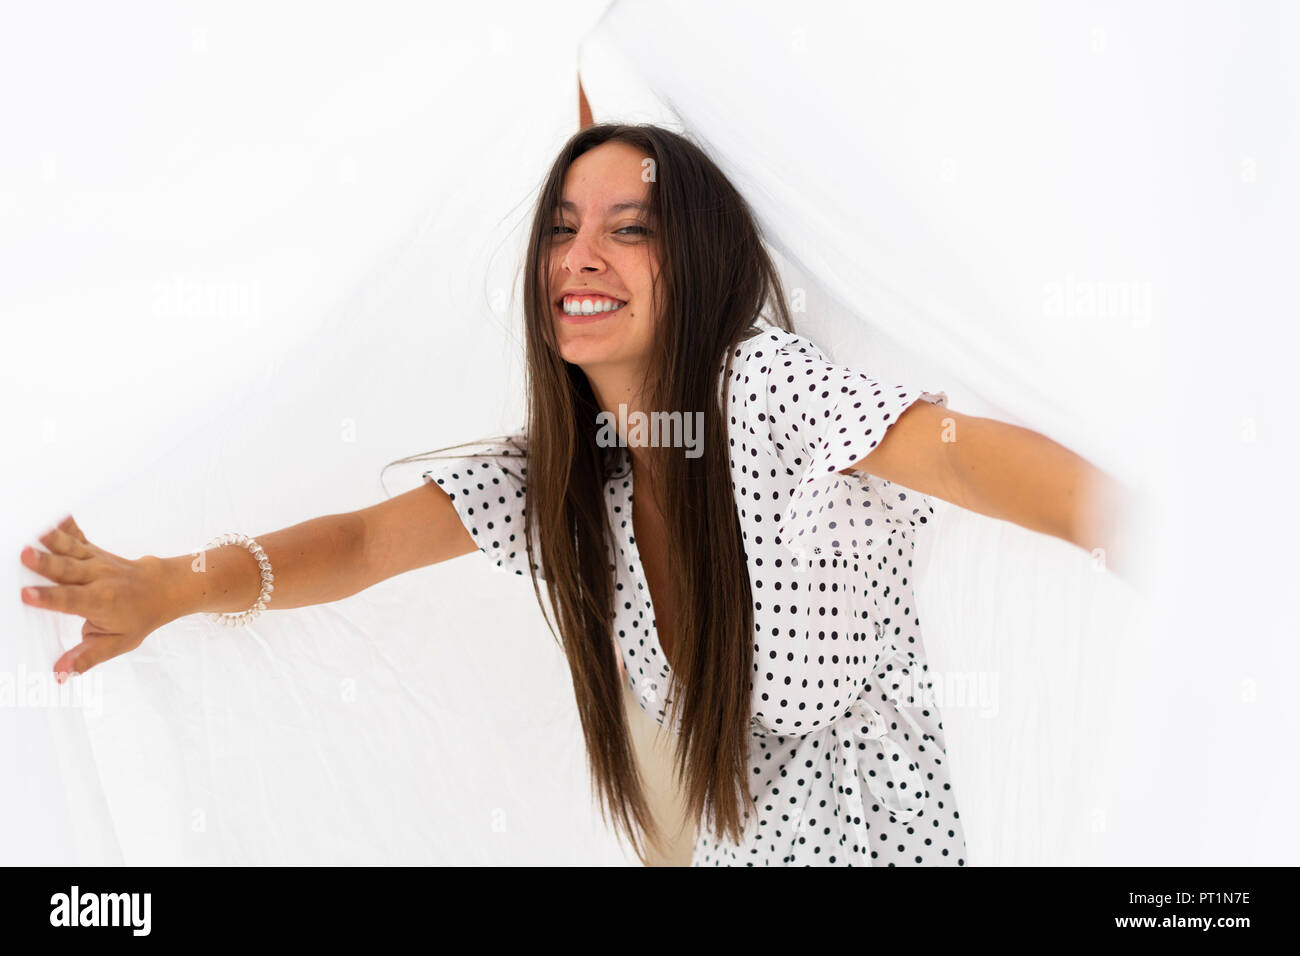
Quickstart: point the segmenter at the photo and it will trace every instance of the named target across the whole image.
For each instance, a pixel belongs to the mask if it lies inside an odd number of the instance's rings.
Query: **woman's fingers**
[[[44,552],[30,546],[24,548],[20,556],[21,562],[27,567],[48,579],[62,584],[86,584],[93,578],[93,570],[89,560],[69,557],[59,554]]]
[[[139,642],[133,642],[121,634],[91,634],[84,636],[82,642],[62,655],[54,665],[54,672],[58,681],[63,684],[71,675],[82,674],[99,664],[134,648]]]
[[[21,596],[22,602],[31,606],[89,618],[86,606],[87,602],[86,585],[58,585],[56,586],[30,586],[23,588]]]
[[[66,586],[88,585],[107,569],[105,562],[113,558],[105,552],[100,552],[88,543],[70,514],[59,525],[40,536],[38,540],[49,548],[48,552],[29,546],[24,548],[20,554],[21,564],[61,586],[32,586],[23,589],[21,596],[22,602],[37,607],[86,616],[86,595],[83,590],[73,590]]]
[[[20,599],[27,605],[85,618],[81,643],[59,657],[53,668],[60,682],[70,674],[84,673],[101,662],[138,647],[149,633],[168,620],[160,608],[159,582],[161,562],[154,558],[126,559],[89,543],[71,515],[37,539],[49,549],[48,553],[35,548],[24,548],[19,559],[23,564],[56,584],[23,588]]]
[[[68,515],[57,527],[67,533],[84,544],[88,544],[87,539],[80,529],[71,515]]]
[[[78,558],[88,558],[94,555],[94,550],[83,538],[76,536],[62,527],[56,527],[37,539],[52,552]]]

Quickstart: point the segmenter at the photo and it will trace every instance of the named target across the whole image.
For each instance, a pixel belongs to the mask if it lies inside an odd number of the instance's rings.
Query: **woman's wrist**
[[[233,544],[224,544],[194,553],[160,560],[159,592],[171,620],[196,613],[237,614],[247,611],[258,602],[263,585],[262,570],[258,558],[247,548]]]
[[[163,616],[170,622],[201,611],[201,591],[199,577],[192,567],[192,562],[196,559],[191,554],[168,558],[150,557],[146,559],[155,562],[157,585]]]

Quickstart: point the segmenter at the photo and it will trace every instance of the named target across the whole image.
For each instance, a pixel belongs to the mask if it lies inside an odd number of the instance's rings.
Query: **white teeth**
[[[565,300],[562,304],[562,308],[567,314],[576,315],[589,315],[601,312],[615,311],[625,304],[611,299],[597,300],[585,299],[580,301],[572,300]]]

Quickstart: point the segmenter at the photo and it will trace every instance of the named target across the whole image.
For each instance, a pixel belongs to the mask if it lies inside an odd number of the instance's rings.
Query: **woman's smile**
[[[564,322],[578,324],[584,324],[600,321],[623,309],[628,302],[605,296],[579,295],[566,295],[554,306]]]

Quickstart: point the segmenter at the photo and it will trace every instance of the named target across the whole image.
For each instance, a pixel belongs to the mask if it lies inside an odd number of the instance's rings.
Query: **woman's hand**
[[[62,655],[53,667],[60,684],[73,674],[82,674],[97,664],[138,647],[147,635],[170,621],[165,598],[162,561],[148,556],[133,560],[122,558],[90,543],[70,515],[55,528],[39,539],[49,552],[24,547],[20,561],[56,585],[23,588],[22,601],[26,604],[85,618],[81,643]]]

